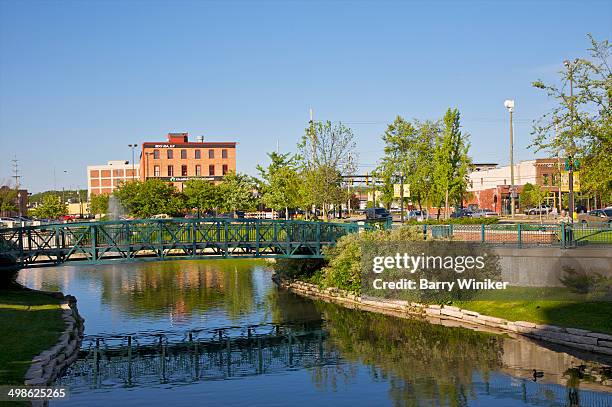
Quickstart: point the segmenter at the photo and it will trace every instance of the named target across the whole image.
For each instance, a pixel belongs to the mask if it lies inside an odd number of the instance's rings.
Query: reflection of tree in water
[[[436,400],[438,405],[464,406],[474,393],[472,387],[473,373],[479,373],[486,381],[491,371],[498,369],[501,365],[502,342],[496,336],[459,328],[449,328],[416,320],[402,319],[365,312],[345,309],[332,304],[318,303],[332,342],[325,345],[337,347],[344,359],[350,362],[358,362],[370,368],[370,375],[374,380],[383,379],[390,384],[389,395],[394,404],[400,406],[422,405],[424,400]],[[339,380],[348,380],[356,374],[352,367],[346,366],[344,370],[332,369],[316,369],[313,373],[313,379],[320,388],[332,385]]]
[[[321,313],[313,301],[297,295],[285,290],[279,290],[272,286],[266,296],[264,302],[266,317],[274,323],[281,324],[290,323],[298,321],[321,321]]]
[[[189,318],[194,311],[203,312],[212,308],[223,307],[231,318],[250,312],[254,305],[254,288],[252,274],[253,262],[237,260],[224,260],[218,261],[205,260],[201,261],[186,261],[114,265],[111,270],[101,273],[102,289],[102,301],[119,308],[129,315],[138,316],[171,312],[174,318]]]

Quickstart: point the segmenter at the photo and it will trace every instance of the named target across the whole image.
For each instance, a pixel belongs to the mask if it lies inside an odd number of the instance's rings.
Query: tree
[[[521,207],[538,207],[542,205],[546,196],[548,196],[549,191],[543,188],[536,184],[526,183],[523,187],[522,192],[520,195],[520,203]],[[541,219],[541,210],[540,213],[540,221]]]
[[[0,213],[10,212],[14,212],[18,211],[17,203],[18,193],[17,189],[11,188],[7,185],[2,185],[0,188]]]
[[[261,187],[262,197],[262,202],[267,206],[277,211],[285,210],[285,217],[289,220],[289,208],[294,208],[299,205],[300,195],[300,181],[298,172],[296,166],[296,158],[291,156],[289,153],[283,154],[273,152],[267,154],[271,161],[267,168],[258,165],[257,168],[264,182]]]
[[[68,210],[67,205],[62,202],[60,196],[50,194],[46,194],[43,198],[41,203],[32,211],[34,216],[40,219],[48,218],[55,219],[67,214]]]
[[[97,195],[92,195],[90,199],[89,208],[91,213],[95,215],[98,214],[103,215],[108,213],[109,199],[109,195],[99,194]]]
[[[176,190],[173,185],[162,180],[153,178],[145,181],[130,181],[122,183],[113,193],[127,212],[134,216],[144,218],[163,213],[174,215],[180,214],[184,210],[185,204],[183,195],[179,194]]]
[[[192,179],[194,180],[189,180],[184,184],[183,193],[185,195],[187,206],[190,208],[197,208],[199,214],[203,211],[216,211],[221,204],[221,200],[222,200],[220,188],[211,182],[206,180],[200,180]]]
[[[443,120],[441,133],[436,138],[435,150],[433,156],[433,201],[438,205],[438,219],[440,212],[439,208],[444,204],[446,218],[449,214],[449,203],[453,202],[458,206],[462,206],[464,196],[467,189],[468,175],[471,165],[471,160],[468,155],[469,149],[468,135],[462,133],[460,129],[460,114],[458,110],[449,108],[445,114]]]
[[[401,183],[400,177],[404,176],[404,183],[410,185],[410,192],[412,200],[418,203],[420,208],[430,200],[433,166],[433,157],[434,143],[439,130],[438,124],[430,121],[420,122],[416,120],[412,123],[405,121],[401,116],[397,116],[394,123],[390,124],[382,137],[385,144],[384,155],[376,171],[378,177],[383,180],[384,185],[382,193],[383,200],[391,202],[394,198],[393,184]]]
[[[579,158],[581,175],[581,188],[604,197],[608,202],[612,202],[612,126],[612,69],[609,64],[612,48],[608,40],[598,42],[589,34],[589,38],[591,42],[590,59],[579,58],[568,63],[565,70],[559,72],[560,78],[559,84],[546,84],[541,80],[533,81],[532,86],[544,90],[555,106],[534,122],[532,134],[534,138],[530,147],[538,151],[544,150],[554,155]],[[574,83],[572,95],[569,90],[570,82]]]
[[[229,172],[224,177],[218,187],[222,197],[220,205],[223,211],[230,211],[235,212],[239,210],[251,210],[256,208],[257,204],[257,199],[255,196],[256,186],[253,178],[247,175]]]
[[[303,188],[303,201],[322,208],[324,220],[328,220],[328,213],[332,205],[343,202],[342,175],[351,173],[355,171],[355,149],[356,145],[352,130],[341,123],[333,124],[329,121],[326,122],[311,122],[298,146],[305,184],[308,188]]]

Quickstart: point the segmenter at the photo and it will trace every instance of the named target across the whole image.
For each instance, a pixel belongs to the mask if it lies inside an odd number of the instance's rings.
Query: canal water
[[[241,260],[203,260],[29,269],[21,272],[18,280],[28,287],[71,294],[77,298],[79,311],[85,320],[85,336],[78,359],[55,384],[70,388],[70,399],[50,404],[64,406],[198,406],[202,405],[301,406],[418,406],[422,405],[459,406],[612,406],[612,373],[609,359],[548,345],[455,327],[374,314],[307,299],[279,290],[272,284],[270,268],[264,262]]]

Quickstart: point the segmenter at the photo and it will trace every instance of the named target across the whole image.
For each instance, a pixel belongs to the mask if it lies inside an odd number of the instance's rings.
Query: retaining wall
[[[479,327],[500,332],[506,332],[534,338],[590,352],[612,356],[612,335],[604,334],[581,329],[560,327],[552,325],[540,324],[524,321],[510,321],[500,318],[480,314],[480,313],[452,306],[438,305],[428,305],[399,300],[387,300],[364,298],[344,290],[333,288],[322,289],[313,284],[297,281],[291,281],[283,280],[275,276],[274,281],[281,287],[298,294],[335,302],[346,306],[370,310],[376,312],[409,314],[413,316],[435,317],[458,322],[467,327]]]

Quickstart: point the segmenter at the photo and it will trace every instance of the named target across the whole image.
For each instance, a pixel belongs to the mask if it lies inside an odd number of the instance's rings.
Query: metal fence
[[[569,248],[587,245],[607,245],[612,244],[612,223],[586,224],[581,223],[573,224],[519,224],[491,224],[469,225],[452,224],[444,225],[423,225],[422,228],[425,239],[446,239],[465,242],[473,242],[497,245],[513,245],[518,247],[529,246],[557,246],[563,248]]]

